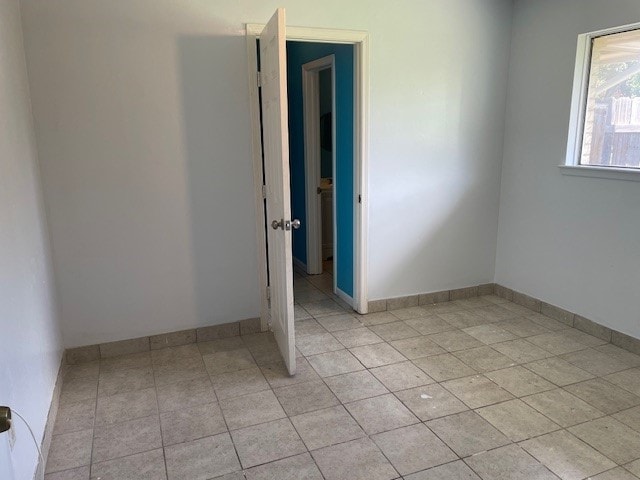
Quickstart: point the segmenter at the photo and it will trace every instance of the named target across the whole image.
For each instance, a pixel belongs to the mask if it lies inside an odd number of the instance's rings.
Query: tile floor
[[[288,378],[271,334],[258,334],[141,353],[68,367],[47,468],[46,480],[128,479],[143,480],[249,479],[406,480],[466,479],[503,480],[567,479],[622,480],[640,478],[640,357],[497,297],[491,296],[359,316],[331,295],[331,276],[295,277],[298,374]]]

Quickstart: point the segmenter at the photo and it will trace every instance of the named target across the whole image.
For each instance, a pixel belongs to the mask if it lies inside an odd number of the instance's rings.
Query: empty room
[[[0,480],[640,480],[640,5],[637,0],[326,0],[0,0]]]

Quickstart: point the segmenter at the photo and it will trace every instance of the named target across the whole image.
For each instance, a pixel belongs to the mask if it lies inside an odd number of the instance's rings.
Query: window
[[[581,35],[578,42],[578,55],[576,63],[570,132],[566,165],[587,170],[613,170],[640,173],[640,24],[610,30]]]

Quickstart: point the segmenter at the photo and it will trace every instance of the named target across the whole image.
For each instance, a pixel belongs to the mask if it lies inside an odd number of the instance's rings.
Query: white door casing
[[[295,351],[292,246],[290,191],[287,90],[285,11],[279,7],[260,35],[261,83],[263,127],[263,140],[267,217],[268,221],[267,234],[268,246],[271,326],[279,348],[290,375],[295,374],[296,366]]]

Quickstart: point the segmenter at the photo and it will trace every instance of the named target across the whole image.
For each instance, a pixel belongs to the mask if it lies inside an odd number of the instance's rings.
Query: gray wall
[[[565,176],[558,167],[565,159],[577,36],[582,33],[640,21],[640,9],[637,0],[528,0],[515,3],[505,142],[496,273],[497,282],[570,310],[628,334],[640,337],[640,305],[637,300],[640,281],[640,185],[636,182]]]
[[[264,23],[279,5],[287,8],[288,24],[370,31],[371,51],[368,296],[376,299],[492,282],[494,273],[511,7],[511,0],[326,1],[319,10],[313,1],[169,0],[24,0],[23,7],[26,46],[47,205],[49,209],[65,344],[71,346],[126,338],[257,316],[259,307],[246,57],[243,23]]]
[[[19,0],[1,0],[0,5],[0,291],[0,405],[8,405],[20,413],[30,424],[37,438],[41,440],[61,357],[61,340],[57,318],[49,251],[48,236],[42,201],[21,28]],[[16,416],[14,424],[16,442],[12,450],[9,446],[9,433],[0,434],[0,478],[7,480],[32,479],[37,461],[37,454],[28,430]]]

